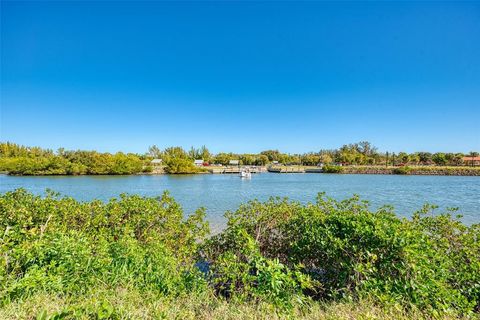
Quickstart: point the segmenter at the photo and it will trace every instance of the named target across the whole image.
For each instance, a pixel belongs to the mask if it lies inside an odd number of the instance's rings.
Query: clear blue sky
[[[338,147],[346,143],[367,139],[384,151],[463,151],[480,150],[480,2],[260,2],[183,2],[35,2],[1,1],[1,99],[0,140],[52,148],[144,152],[152,143],[162,147],[176,145],[185,147],[207,145],[213,151],[254,152],[274,147],[286,152],[301,152]]]

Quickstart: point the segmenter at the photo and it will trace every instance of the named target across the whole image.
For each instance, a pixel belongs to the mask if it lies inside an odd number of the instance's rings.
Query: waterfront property
[[[271,166],[266,169],[270,172],[275,173],[305,173],[305,167],[301,166]]]
[[[209,173],[216,174],[239,174],[242,170],[243,169],[248,169],[250,173],[256,173],[265,172],[268,170],[264,167],[254,166],[208,166],[208,168],[207,169]]]
[[[466,156],[462,158],[464,164],[467,165],[480,166],[480,156]]]
[[[158,158],[151,160],[150,163],[152,166],[157,167],[161,166],[163,161],[161,160],[163,159],[159,159]]]
[[[240,162],[239,160],[229,160],[229,165],[232,166],[239,166]]]

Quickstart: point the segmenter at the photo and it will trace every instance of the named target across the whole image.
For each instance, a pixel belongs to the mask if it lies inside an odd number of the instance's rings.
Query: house
[[[198,167],[204,166],[203,165],[204,162],[203,159],[197,159],[195,160],[194,161],[194,165]]]
[[[464,164],[467,165],[474,165],[472,166],[480,165],[480,156],[473,157],[471,156],[466,156],[462,158]]]
[[[230,160],[229,163],[229,165],[234,166],[238,166],[239,164],[239,160]]]
[[[155,167],[163,165],[162,164],[162,159],[154,159],[150,161],[150,164]]]
[[[276,164],[275,165],[279,163],[279,161],[272,161],[272,164]]]

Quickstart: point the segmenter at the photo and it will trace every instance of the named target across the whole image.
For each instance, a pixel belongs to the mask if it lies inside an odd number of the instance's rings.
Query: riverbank
[[[42,171],[36,172],[21,173],[4,171],[0,173],[15,176],[58,176],[81,175],[85,176],[112,175],[171,175],[194,174],[239,174],[242,170],[247,168],[252,173],[262,173],[266,172],[275,173],[318,173],[341,174],[373,174],[396,175],[425,175],[448,176],[480,176],[480,166],[473,167],[465,166],[393,166],[386,167],[384,166],[327,166],[323,167],[294,165],[290,166],[286,165],[284,166],[239,166],[235,167],[227,166],[212,166],[198,167],[195,171],[189,172],[168,173],[163,167],[158,167],[147,171],[143,170],[137,173],[112,173],[90,174],[86,173],[82,174],[67,174],[63,172],[46,172]]]
[[[384,174],[389,175],[393,174],[400,175],[429,175],[460,176],[480,176],[480,167],[454,166],[391,166],[387,167],[383,166],[325,166],[324,168],[304,166],[273,166],[268,168],[268,171],[274,173],[326,173],[349,174]]]
[[[249,168],[252,173],[269,171],[276,173],[328,173],[440,175],[480,176],[480,159],[476,157],[477,152],[472,151],[468,155],[461,153],[436,153],[420,152],[409,154],[402,152],[397,154],[379,153],[366,141],[360,143],[346,146],[336,150],[324,151],[317,153],[285,154],[275,150],[268,150],[258,153],[238,154],[221,152],[216,154],[211,154],[206,147],[186,151],[180,147],[170,147],[163,150],[153,147],[146,154],[122,153],[103,153],[95,151],[67,150],[60,148],[57,152],[36,147],[27,147],[11,143],[0,143],[0,172],[7,172],[11,175],[122,175],[151,174],[195,174],[210,173],[214,174],[239,173],[242,168]],[[331,164],[343,164],[342,167]],[[476,168],[469,165],[476,165]],[[400,167],[400,163],[405,167]]]

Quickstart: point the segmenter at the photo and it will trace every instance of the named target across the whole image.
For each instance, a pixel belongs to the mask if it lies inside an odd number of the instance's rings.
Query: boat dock
[[[276,167],[270,167],[266,170],[268,170],[268,172],[277,173],[305,173],[305,169],[303,167],[297,166],[280,166]]]
[[[218,174],[240,174],[240,173],[243,169],[248,168],[250,173],[258,173],[266,171],[264,170],[260,167],[218,167],[208,168],[207,166],[207,170],[211,173]]]
[[[322,173],[322,168],[318,167],[314,167],[294,166],[271,166],[273,167],[268,167],[268,172],[277,173]]]

